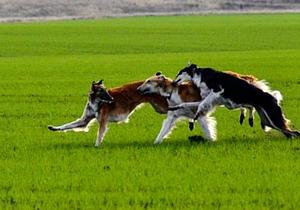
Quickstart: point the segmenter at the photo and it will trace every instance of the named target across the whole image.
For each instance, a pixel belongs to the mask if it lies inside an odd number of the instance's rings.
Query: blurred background
[[[300,12],[300,0],[216,0],[0,0],[0,21],[13,21],[51,19],[71,19],[108,17],[119,16],[142,15],[192,14],[206,13],[247,12]]]

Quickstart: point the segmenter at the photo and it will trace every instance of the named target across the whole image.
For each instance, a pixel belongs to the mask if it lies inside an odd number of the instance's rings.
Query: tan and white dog
[[[59,126],[48,126],[49,130],[56,131],[66,131],[70,130],[79,131],[88,131],[89,126],[93,119],[97,119],[100,125],[98,131],[98,135],[96,141],[95,146],[99,146],[102,142],[109,122],[128,122],[129,117],[140,104],[145,103],[150,103],[157,113],[167,113],[168,109],[168,105],[167,100],[163,97],[157,94],[145,95],[140,93],[137,89],[144,81],[139,81],[123,85],[124,86],[109,89],[107,92],[103,85],[102,86],[102,81],[98,83],[93,83],[91,90],[89,94],[89,98],[84,110],[83,114],[80,119],[76,120],[76,121]]]
[[[158,94],[162,96],[168,100],[168,106],[174,106],[188,102],[197,102],[201,101],[200,91],[196,86],[191,83],[184,83],[178,86],[173,86],[173,80],[164,76],[158,73],[156,75],[149,78],[140,86],[138,87],[138,91],[145,95]],[[179,109],[172,111],[168,110],[167,117],[163,122],[162,127],[154,143],[158,144],[162,143],[163,139],[170,133],[175,124],[177,120],[182,118],[193,119],[197,111],[197,107],[189,108]],[[212,141],[216,140],[216,123],[215,118],[208,114],[200,117],[198,121],[205,134],[206,138]]]

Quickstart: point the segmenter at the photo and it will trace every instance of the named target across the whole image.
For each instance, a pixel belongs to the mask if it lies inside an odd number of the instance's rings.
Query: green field
[[[106,87],[114,87],[131,81],[145,79],[160,70],[168,76],[174,78],[178,70],[184,67],[188,61],[222,70],[231,70],[241,73],[253,74],[261,79],[266,79],[274,89],[280,90],[284,97],[282,106],[287,118],[291,119],[293,127],[300,128],[300,14],[283,14],[279,15],[230,15],[208,16],[144,17],[95,20],[0,24],[0,209],[137,209],[142,208],[175,209],[300,209],[300,140],[286,140],[277,130],[266,134],[261,129],[257,115],[254,128],[239,124],[239,112],[218,108],[215,113],[218,123],[218,142],[191,143],[186,139],[191,135],[202,134],[198,127],[190,132],[185,121],[178,123],[177,128],[168,139],[158,146],[152,145],[165,116],[155,113],[149,105],[137,110],[128,124],[111,124],[101,148],[94,147],[97,129],[97,124],[87,133],[54,133],[47,130],[47,124],[62,124],[80,118],[92,80],[104,79]]]

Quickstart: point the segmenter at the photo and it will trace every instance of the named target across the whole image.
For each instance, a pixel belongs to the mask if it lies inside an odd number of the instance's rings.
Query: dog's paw
[[[154,145],[158,145],[162,143],[162,140],[155,140]]]
[[[189,122],[189,128],[191,132],[194,128],[194,122]]]
[[[254,126],[254,122],[253,118],[249,118],[249,124],[252,128]]]
[[[245,116],[244,115],[240,115],[240,125],[242,125],[244,121]]]
[[[184,107],[178,106],[170,106],[169,108],[168,106],[168,111],[174,111],[182,108]]]
[[[60,130],[51,125],[48,125],[48,129],[52,131],[57,131]]]

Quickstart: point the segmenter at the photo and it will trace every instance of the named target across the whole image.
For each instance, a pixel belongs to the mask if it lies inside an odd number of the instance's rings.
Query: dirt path
[[[46,20],[69,19],[83,19],[90,18],[113,17],[125,16],[146,15],[173,15],[196,14],[219,13],[224,13],[265,12],[300,12],[300,0],[240,0],[236,1],[232,0],[113,0],[42,0],[0,0],[0,22],[23,21]]]

